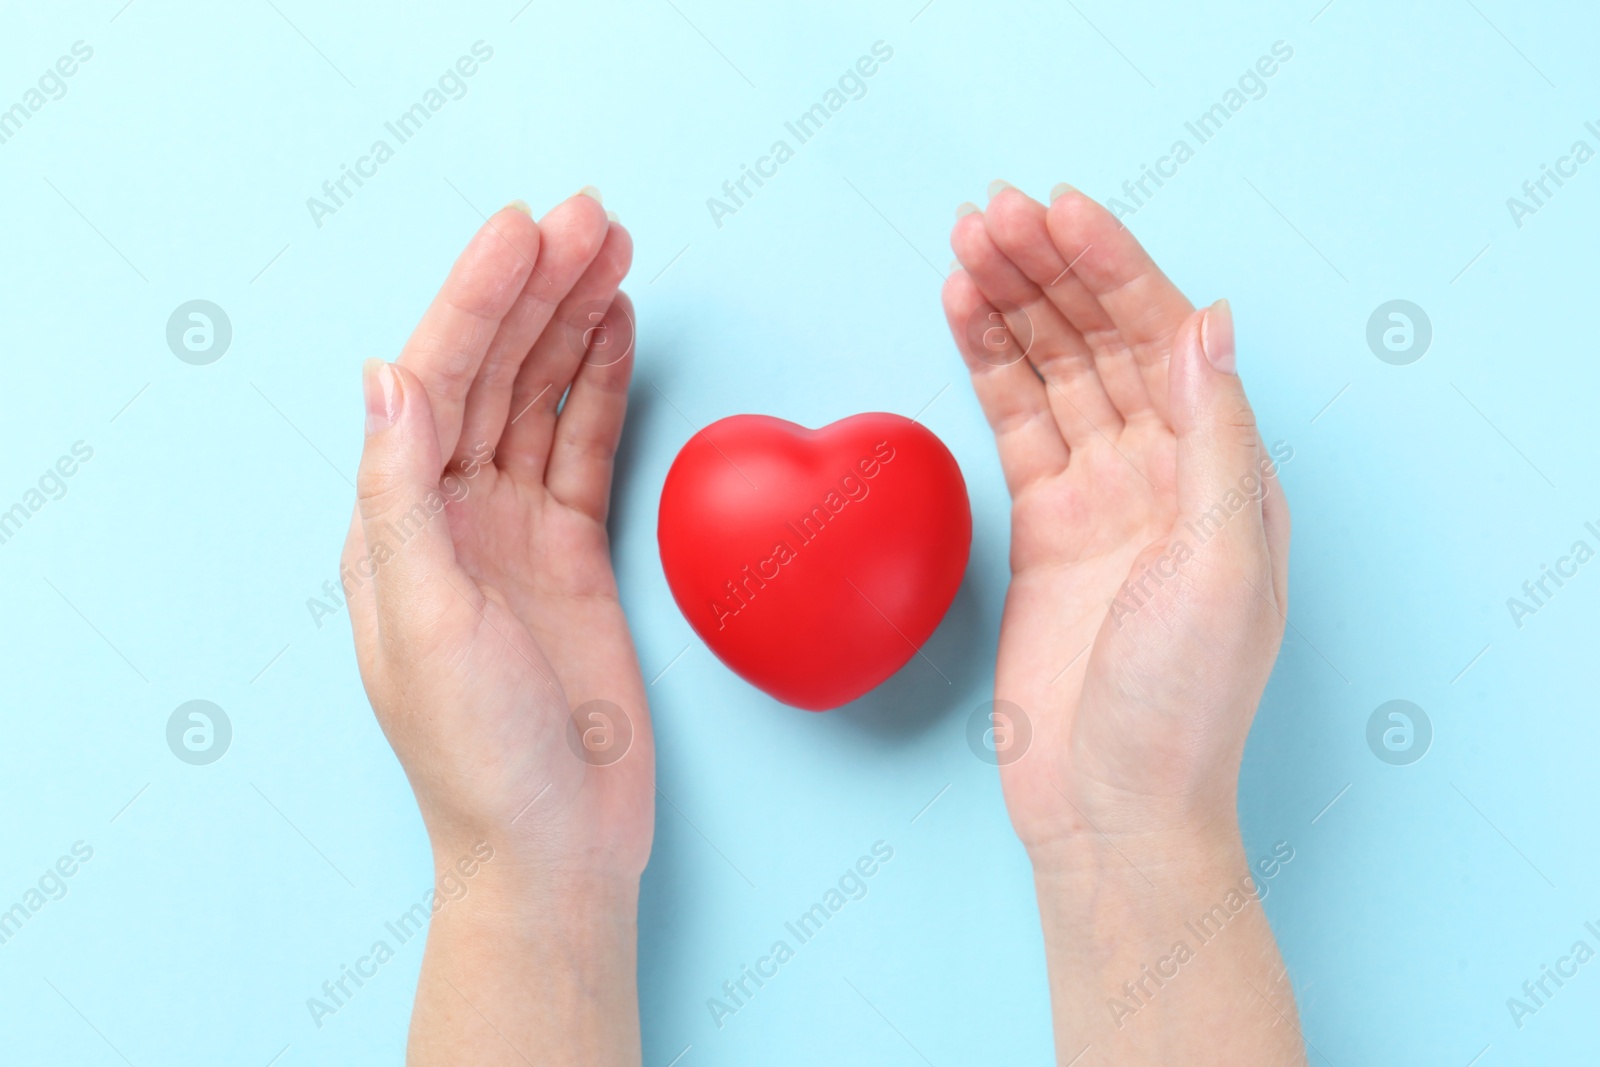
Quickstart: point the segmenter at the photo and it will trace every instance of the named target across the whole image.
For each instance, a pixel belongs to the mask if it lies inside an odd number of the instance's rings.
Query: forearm
[[[551,877],[503,863],[486,865],[466,896],[439,911],[430,927],[411,1025],[408,1063],[415,1067],[450,1064],[610,1067],[641,1062],[636,979],[638,882],[600,875]]]
[[[1106,837],[1091,832],[1047,857],[1035,856],[1035,873],[1049,968],[1058,1062],[1063,1065],[1227,1065],[1231,1067],[1298,1067],[1306,1062],[1291,987],[1258,898],[1271,888],[1263,870],[1282,866],[1273,857],[1250,864],[1232,826],[1173,835]]]

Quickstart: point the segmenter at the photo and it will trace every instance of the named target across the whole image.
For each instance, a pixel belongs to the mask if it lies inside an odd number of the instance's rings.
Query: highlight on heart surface
[[[693,436],[676,457],[662,488],[657,537],[667,581],[678,606],[701,639],[736,674],[785,704],[818,711],[839,707],[881,684],[914,656],[942,619],[961,584],[971,544],[971,514],[964,479],[952,454],[932,432],[913,420],[882,412],[851,416],[815,431],[766,415],[736,415],[717,421]]]

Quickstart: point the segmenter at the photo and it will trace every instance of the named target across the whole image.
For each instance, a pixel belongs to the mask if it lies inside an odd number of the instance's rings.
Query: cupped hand
[[[1279,647],[1285,622],[1289,518],[1274,466],[1286,456],[1265,449],[1235,367],[1232,314],[1225,300],[1197,312],[1116,218],[1080,192],[1061,185],[1048,208],[1000,182],[984,211],[964,204],[951,238],[962,268],[949,275],[942,297],[948,319],[993,432],[1012,499],[1011,567],[996,672],[997,715],[1012,715],[1011,738],[1032,734],[1030,751],[1001,756],[1004,790],[1015,827],[1036,858],[1094,833],[1224,832],[1234,834],[1237,773],[1248,729]]]
[[[579,193],[536,222],[520,203],[499,211],[474,235],[394,365],[370,360],[364,371],[367,435],[358,478],[358,503],[341,559],[361,673],[371,703],[413,786],[437,856],[446,865],[480,839],[550,869],[637,876],[647,859],[653,822],[653,752],[644,688],[612,571],[606,525],[614,456],[622,429],[633,362],[631,305],[617,289],[631,262],[630,236],[592,196]]]

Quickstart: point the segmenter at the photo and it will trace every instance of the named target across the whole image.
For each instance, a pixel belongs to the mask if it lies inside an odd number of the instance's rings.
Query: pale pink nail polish
[[[1234,326],[1229,301],[1221,299],[1207,309],[1202,321],[1201,332],[1201,344],[1208,361],[1214,369],[1224,373],[1236,374]]]
[[[398,414],[400,399],[400,390],[398,378],[392,366],[388,363],[374,358],[367,361],[363,368],[363,384],[366,413],[365,433],[369,436],[386,428],[393,424]]]

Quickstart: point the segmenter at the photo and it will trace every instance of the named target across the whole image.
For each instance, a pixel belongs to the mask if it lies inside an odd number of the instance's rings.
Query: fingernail
[[[514,199],[506,205],[506,207],[520,212],[531,218],[532,214],[531,207],[524,201],[520,199]]]
[[[616,212],[608,210],[606,214],[608,221],[614,223],[619,222],[619,218]]]
[[[1061,182],[1052,187],[1050,194],[1050,201],[1052,204],[1063,196],[1077,191],[1075,187],[1065,182]]]
[[[979,209],[973,202],[963,202],[956,208],[956,216],[958,219],[974,213],[978,213]]]
[[[1014,188],[1011,184],[1001,179],[996,179],[989,183],[988,190],[988,195],[991,200],[1002,191],[1006,189]]]
[[[962,268],[957,259],[952,259],[948,269],[952,273]]]
[[[363,367],[363,385],[366,410],[366,423],[365,432],[369,436],[392,425],[397,417],[400,401],[400,384],[394,369],[389,363],[374,358],[366,361]]]
[[[592,185],[586,185],[579,190],[579,194],[591,197],[595,201],[603,203],[602,196],[598,188]]]
[[[1202,349],[1213,368],[1223,373],[1236,374],[1234,326],[1229,302],[1225,299],[1220,299],[1207,309],[1202,321],[1201,332]]]

